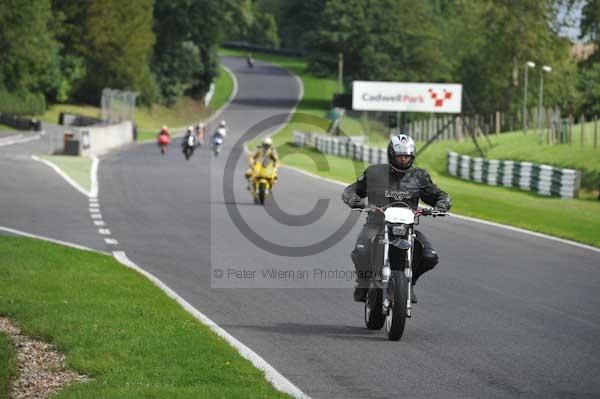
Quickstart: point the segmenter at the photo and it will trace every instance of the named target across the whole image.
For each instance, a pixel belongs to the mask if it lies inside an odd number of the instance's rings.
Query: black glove
[[[440,212],[444,212],[444,213],[448,211],[448,205],[446,201],[444,200],[439,200],[435,205],[435,209],[439,211]]]
[[[361,209],[365,207],[365,205],[362,198],[358,196],[354,196],[347,200],[347,202],[348,206],[352,208],[359,208]]]

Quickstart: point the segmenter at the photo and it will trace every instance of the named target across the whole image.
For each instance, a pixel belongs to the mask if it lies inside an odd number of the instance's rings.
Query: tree
[[[539,66],[530,75],[530,83],[539,78],[540,65],[550,65],[554,69],[551,75],[546,75],[545,103],[550,104],[562,103],[566,107],[572,100],[572,92],[576,79],[563,79],[573,74],[574,64],[569,57],[569,44],[567,40],[559,38],[552,24],[556,16],[556,8],[553,0],[524,0],[517,2],[506,0],[484,0],[477,2],[458,0],[452,5],[449,15],[449,27],[443,46],[447,58],[451,59],[454,79],[464,85],[465,92],[470,99],[475,109],[471,110],[480,113],[489,113],[497,110],[516,111],[522,107],[522,90],[520,75],[526,61],[533,61]],[[530,84],[532,104],[537,98],[537,85]]]
[[[53,70],[54,59],[58,46],[51,30],[52,15],[49,0],[4,0],[0,10],[0,86],[9,91],[43,92],[49,83],[49,71]]]
[[[243,8],[244,2],[239,3],[234,0],[227,0],[219,2],[208,0],[156,0],[154,6],[154,30],[157,40],[154,49],[154,56],[152,62],[152,69],[157,77],[164,100],[172,101],[172,90],[168,85],[171,78],[183,83],[189,77],[188,72],[178,68],[173,71],[165,70],[164,65],[175,65],[179,62],[191,62],[195,69],[192,74],[193,81],[191,86],[186,84],[186,93],[198,98],[204,95],[217,75],[218,69],[217,46],[223,31],[229,24],[234,15],[244,15]],[[173,49],[181,49],[184,42],[191,42],[199,51],[192,56],[198,58],[178,60],[173,59],[178,53]],[[160,75],[182,72],[182,75],[173,77]]]
[[[118,0],[91,0],[88,4],[84,36],[85,46],[82,50],[88,62],[89,73],[83,88],[86,100],[95,103],[99,102],[101,90],[106,87],[136,91],[140,92],[142,101],[146,103],[152,103],[156,95],[154,79],[150,72],[149,63],[155,38],[152,30],[153,0],[129,0],[125,2]]]
[[[344,75],[347,80],[363,79],[372,80],[424,81],[443,81],[449,77],[448,63],[443,59],[440,44],[441,39],[435,25],[422,22],[432,20],[431,10],[424,3],[405,0],[352,0],[348,1],[330,0],[326,5],[321,18],[321,24],[312,46],[311,67],[313,71],[324,73],[334,73],[337,68],[337,54],[342,53],[344,57]]]

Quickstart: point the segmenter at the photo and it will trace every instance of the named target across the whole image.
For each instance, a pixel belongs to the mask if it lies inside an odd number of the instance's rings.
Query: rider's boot
[[[354,300],[357,302],[366,302],[366,299],[368,291],[368,287],[366,281],[357,279],[355,285],[354,296]]]
[[[356,286],[354,293],[354,300],[357,302],[366,302],[367,293],[368,289],[367,288],[357,287]]]

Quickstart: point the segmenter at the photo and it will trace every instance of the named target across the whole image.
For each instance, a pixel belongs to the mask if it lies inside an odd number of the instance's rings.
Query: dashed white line
[[[97,231],[101,234],[104,235],[111,235],[111,233],[109,229],[105,228],[101,228]]]
[[[99,213],[94,213],[90,215],[92,219],[102,219],[102,215]]]
[[[94,223],[97,226],[105,226],[105,222],[101,220],[95,220]]]
[[[113,245],[118,245],[118,241],[116,239],[110,238],[105,238],[104,240],[106,244]]]

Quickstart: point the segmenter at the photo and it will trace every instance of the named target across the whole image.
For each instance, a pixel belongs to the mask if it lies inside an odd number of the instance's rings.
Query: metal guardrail
[[[447,159],[447,170],[453,176],[494,186],[513,187],[535,192],[541,195],[554,196],[559,196],[563,198],[576,198],[579,193],[582,173],[576,170],[559,168],[548,165],[506,160],[491,160],[463,155],[453,152],[448,152]]]

